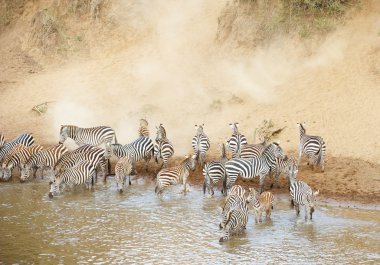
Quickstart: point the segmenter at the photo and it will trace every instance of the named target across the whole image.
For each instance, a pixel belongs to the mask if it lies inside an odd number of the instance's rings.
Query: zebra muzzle
[[[53,193],[51,192],[49,192],[48,196],[50,197],[48,198],[53,198]]]

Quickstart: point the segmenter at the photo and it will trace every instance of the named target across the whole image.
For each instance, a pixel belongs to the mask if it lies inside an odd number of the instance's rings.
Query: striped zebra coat
[[[41,169],[42,179],[44,175],[44,170],[48,169],[51,173],[52,178],[54,174],[53,170],[55,165],[62,155],[69,151],[63,144],[58,144],[51,147],[36,153],[32,156],[30,158],[24,165],[21,165],[21,174],[20,181],[25,181],[29,179],[30,175],[30,170],[35,167]]]
[[[186,159],[178,166],[167,168],[162,169],[158,174],[156,179],[156,183],[155,192],[159,197],[168,186],[176,184],[182,180],[183,186],[183,192],[186,193],[187,189],[186,184],[187,186],[187,179],[189,175],[189,171],[195,169],[195,155],[191,156],[186,156]]]
[[[253,204],[253,206],[255,213],[255,222],[258,223],[258,222],[262,222],[262,213],[266,211],[266,220],[270,220],[271,215],[271,211],[273,208],[273,195],[272,193],[267,191],[260,194],[253,188],[249,188],[249,192],[247,198],[247,202],[251,204]]]
[[[257,144],[247,144],[243,146],[242,147],[240,153],[240,158],[248,159],[255,158],[259,158],[262,154],[266,147],[267,146],[265,140],[264,142]]]
[[[92,181],[95,174],[95,170],[96,166],[90,161],[86,161],[84,160],[79,162],[72,167],[65,169],[59,176],[55,176],[52,183],[50,188],[49,197],[53,197],[55,195],[60,193],[60,185],[65,184],[72,186],[76,185],[87,184],[89,190],[92,186],[93,181]]]
[[[245,136],[243,134],[239,133],[238,129],[239,123],[232,123],[234,124],[230,124],[230,126],[232,129],[232,136],[228,139],[226,143],[227,147],[231,150],[232,154],[232,158],[240,158],[241,151],[244,146],[247,145],[247,140]]]
[[[132,174],[137,174],[136,170],[135,163],[143,159],[145,160],[146,166],[146,171],[149,172],[149,161],[153,155],[153,151],[154,147],[153,142],[150,138],[144,137],[140,137],[133,142],[129,144],[124,145],[118,144],[111,144],[112,152],[116,157],[120,158],[125,156],[129,156],[133,163]]]
[[[312,220],[312,215],[315,210],[315,199],[318,194],[319,194],[319,190],[314,192],[312,190],[305,182],[301,181],[293,181],[292,179],[292,183],[290,187],[290,194],[292,199],[291,201],[293,206],[295,207],[297,216],[299,215],[300,211],[300,206],[304,206],[305,210],[305,221],[309,220],[308,219]]]
[[[227,195],[226,180],[226,175],[225,164],[227,161],[225,145],[221,144],[220,146],[221,150],[221,158],[218,160],[210,161],[206,163],[203,169],[204,182],[203,187],[203,191],[205,195],[206,191],[207,188],[208,194],[212,195],[213,197],[214,193],[213,187],[220,181],[222,181],[223,185],[222,192],[223,195]]]
[[[13,168],[18,167],[21,169],[22,165],[26,163],[33,155],[43,150],[43,148],[41,145],[37,145],[33,144],[32,146],[26,147],[22,145],[15,145],[19,147],[12,149],[12,153],[13,153],[10,158],[7,162],[3,163],[4,169],[4,177],[5,179],[9,179],[11,177],[11,173]],[[21,178],[20,181],[22,182]]]
[[[227,182],[227,189],[233,186],[236,181],[237,177],[240,176],[246,179],[251,179],[259,175],[260,183],[260,192],[264,192],[264,182],[265,176],[270,173],[271,169],[275,167],[275,157],[283,157],[283,150],[277,143],[273,143],[268,145],[260,158],[252,159],[232,159],[227,162],[226,161]]]
[[[308,159],[308,165],[315,166],[321,166],[321,171],[324,172],[325,164],[324,166],[325,161],[326,151],[326,145],[322,137],[316,136],[307,135],[303,123],[297,123],[300,131],[300,142],[298,148],[298,166],[300,163],[302,154],[306,155]]]
[[[77,126],[69,125],[62,125],[60,131],[60,139],[59,143],[64,143],[67,138],[70,138],[74,140],[76,144],[80,146],[86,144],[92,145],[94,146],[98,146],[104,143],[106,152],[105,156],[108,158],[111,157],[111,142],[117,143],[116,135],[114,131],[111,127],[105,126],[101,126],[89,128],[82,128]]]
[[[160,124],[160,126],[155,128],[157,128],[156,139],[155,138],[156,143],[154,145],[155,170],[155,174],[157,174],[157,171],[158,161],[160,159],[164,160],[160,169],[165,168],[167,167],[168,161],[173,155],[174,153],[174,148],[171,142],[167,139],[166,135],[166,131],[162,124]]]
[[[219,241],[222,242],[228,241],[231,235],[231,234],[235,234],[243,231],[246,227],[248,220],[248,208],[245,199],[240,196],[235,194],[227,197],[225,204],[223,209],[222,220],[219,226],[223,229],[223,234]]]
[[[203,130],[204,124],[201,125],[195,125],[196,131],[197,129],[196,134],[193,138],[192,141],[192,148],[193,148],[196,159],[199,163],[202,168],[205,162],[206,153],[210,147],[210,141],[206,134],[205,134]]]

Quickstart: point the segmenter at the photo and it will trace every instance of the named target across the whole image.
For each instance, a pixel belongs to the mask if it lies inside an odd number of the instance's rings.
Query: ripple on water
[[[202,190],[194,186],[186,196],[179,193],[180,186],[172,188],[160,199],[154,195],[154,183],[137,180],[121,194],[116,191],[112,178],[106,185],[97,184],[94,191],[78,189],[50,199],[47,195],[48,189],[47,183],[28,183],[24,185],[0,185],[0,232],[2,236],[0,240],[0,260],[10,263],[15,262],[64,264],[68,263],[89,264],[124,264],[128,261],[138,263],[212,263],[218,264],[228,262],[290,264],[307,262],[311,264],[372,262],[379,261],[379,218],[375,218],[378,213],[352,209],[345,211],[327,207],[318,207],[313,217],[313,222],[305,223],[303,213],[297,218],[287,199],[278,199],[271,220],[255,225],[253,213],[250,212],[246,231],[222,244],[218,241],[221,235],[218,226],[224,198],[218,195],[212,198],[204,198]],[[360,220],[361,216],[366,216],[365,220]],[[21,256],[19,249],[23,249]]]

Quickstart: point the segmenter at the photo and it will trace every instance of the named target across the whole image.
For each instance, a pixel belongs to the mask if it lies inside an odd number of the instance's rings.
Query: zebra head
[[[279,158],[284,159],[285,157],[284,151],[283,150],[279,144],[280,143],[274,142],[272,144],[273,148],[274,146],[273,151],[273,153],[276,158]]]
[[[236,123],[230,123],[229,126],[231,127],[233,135],[234,134],[239,134],[238,128],[239,124],[240,123],[234,122]]]
[[[189,170],[195,171],[195,167],[196,155],[192,155],[190,156],[188,155],[184,157],[186,158],[184,162],[184,163],[188,169]]]
[[[256,201],[258,197],[259,193],[253,188],[249,188],[248,194],[246,198],[246,202],[249,203],[253,201]]]
[[[200,125],[195,125],[196,131],[196,135],[200,135],[203,134],[203,130],[204,124]]]
[[[297,123],[298,128],[299,126],[300,134],[301,136],[305,134],[306,132],[305,127],[304,127],[306,123]]]
[[[69,127],[65,125],[62,125],[60,131],[60,137],[59,144],[63,144],[65,141],[69,136]]]
[[[157,132],[156,133],[156,143],[159,140],[167,138],[166,137],[166,131],[162,124],[160,124],[158,128],[156,125]]]
[[[60,192],[59,188],[61,180],[62,179],[54,177],[53,181],[50,184],[50,190],[48,195],[50,198],[54,198],[52,197],[55,196]]]
[[[11,165],[7,165],[9,166],[3,167],[3,180],[7,181],[8,180],[10,179],[11,175],[11,170],[12,166]]]
[[[25,165],[21,165],[21,171],[20,182],[24,182],[29,178],[30,174],[30,169],[29,167]]]

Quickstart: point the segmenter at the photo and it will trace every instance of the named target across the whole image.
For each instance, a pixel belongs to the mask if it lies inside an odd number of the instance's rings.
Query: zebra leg
[[[261,224],[262,220],[262,212],[263,212],[260,206],[259,212],[258,216],[259,214],[259,221]]]
[[[157,174],[158,160],[158,159],[157,155],[156,157],[155,155],[155,163],[154,172],[156,176]]]
[[[260,175],[260,182],[259,180],[260,184],[260,195],[263,191],[264,193],[264,185],[265,175]]]
[[[151,156],[150,155],[144,158],[144,159],[146,163],[146,172],[149,172],[149,163],[151,159]]]
[[[134,160],[132,163],[132,169],[131,174],[133,175],[137,175],[136,167],[136,163]]]
[[[129,185],[131,185],[131,182],[130,175],[128,175],[129,181]]]
[[[257,225],[259,218],[259,212],[256,208],[255,210],[255,222]]]
[[[300,213],[300,207],[298,203],[293,203],[295,204],[296,214],[298,217]]]

